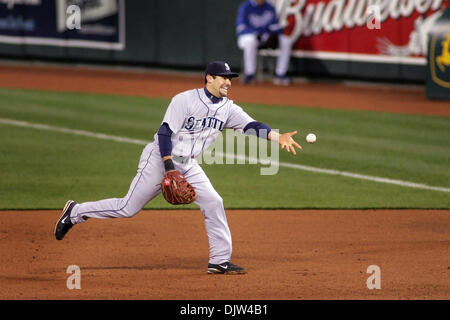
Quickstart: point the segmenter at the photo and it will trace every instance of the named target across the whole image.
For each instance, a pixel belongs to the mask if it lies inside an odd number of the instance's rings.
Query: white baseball
[[[316,139],[316,135],[312,133],[309,133],[306,137],[306,142],[309,143],[315,143]]]

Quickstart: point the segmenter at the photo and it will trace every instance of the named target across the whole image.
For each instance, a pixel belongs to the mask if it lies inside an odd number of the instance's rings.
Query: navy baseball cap
[[[205,75],[209,74],[211,75],[215,75],[227,77],[239,77],[239,74],[232,72],[229,66],[226,62],[220,61],[213,61],[208,64],[205,71]]]

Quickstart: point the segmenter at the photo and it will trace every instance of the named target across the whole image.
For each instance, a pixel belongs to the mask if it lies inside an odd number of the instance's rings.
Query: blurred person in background
[[[288,70],[292,46],[290,38],[282,33],[282,29],[279,24],[278,17],[274,6],[270,3],[264,0],[247,0],[240,5],[238,10],[236,22],[237,43],[239,48],[243,50],[244,68],[244,75],[243,84],[250,84],[254,79],[256,72],[258,49],[279,49],[275,71],[274,84],[281,85],[289,85],[291,82],[290,78],[286,76]]]

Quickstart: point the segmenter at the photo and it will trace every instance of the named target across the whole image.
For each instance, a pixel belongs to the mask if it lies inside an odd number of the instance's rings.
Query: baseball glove
[[[175,170],[171,170],[166,172],[161,182],[161,187],[162,193],[165,199],[170,203],[174,205],[185,204],[189,204],[193,202],[197,199],[197,195],[193,187],[179,171]]]

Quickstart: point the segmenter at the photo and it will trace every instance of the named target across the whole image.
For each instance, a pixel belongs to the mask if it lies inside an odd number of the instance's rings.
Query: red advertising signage
[[[443,10],[450,5],[450,0],[272,0],[280,16],[280,24],[285,27],[284,32],[293,39],[293,56],[333,60],[411,64],[426,65],[427,41],[428,33],[434,23],[442,14]]]

